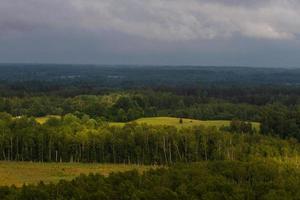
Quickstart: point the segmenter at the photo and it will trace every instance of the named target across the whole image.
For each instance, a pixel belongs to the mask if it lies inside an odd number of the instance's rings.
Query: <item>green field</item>
[[[115,172],[122,172],[130,170],[136,169],[141,172],[151,168],[151,166],[119,164],[95,164],[73,163],[44,163],[22,162],[10,162],[0,161],[0,186],[8,186],[12,185],[21,186],[24,184],[34,184],[43,181],[47,183],[52,182],[56,182],[62,179],[70,180],[81,174],[98,173],[106,176],[110,173]]]
[[[227,120],[197,120],[185,118],[182,118],[182,123],[179,122],[181,118],[169,117],[150,117],[148,118],[141,118],[134,121],[132,122],[135,122],[139,124],[143,124],[143,123],[151,125],[159,125],[174,126],[178,128],[196,126],[214,127],[219,128],[223,126],[229,126],[231,121]],[[116,122],[111,122],[110,125],[113,126],[124,126],[125,124],[126,123]],[[253,127],[257,130],[259,130],[259,128],[260,124],[256,122],[252,122]]]
[[[46,115],[48,116],[41,117],[37,117],[35,118],[38,123],[42,124],[46,122],[50,117],[58,118],[59,120],[60,116],[56,115]]]
[[[171,117],[149,117],[147,118],[142,118],[132,121],[137,123],[140,124],[157,125],[174,126],[178,128],[187,127],[197,126],[214,127],[219,128],[223,126],[229,126],[230,124],[230,120],[199,120],[184,118],[182,118],[182,123],[179,122],[181,118]],[[60,116],[53,115],[49,115],[49,116],[42,117],[38,117],[36,118],[37,122],[42,124],[46,122],[50,117],[60,118]],[[108,123],[112,126],[123,126],[127,123],[121,122],[110,122]],[[252,126],[258,131],[260,127],[260,123],[256,122],[252,122]]]

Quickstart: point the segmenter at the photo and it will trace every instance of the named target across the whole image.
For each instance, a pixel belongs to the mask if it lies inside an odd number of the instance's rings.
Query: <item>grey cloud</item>
[[[300,14],[298,10],[300,4],[292,0],[271,0],[262,2],[260,1],[246,1],[249,3],[240,3],[245,1],[239,1],[235,0],[225,1],[220,1],[174,0],[152,0],[148,1],[134,0],[121,1],[117,0],[112,0],[103,2],[92,0],[75,0],[71,2],[77,12],[81,14],[81,25],[87,28],[93,29],[102,28],[108,28],[143,37],[166,40],[212,39],[218,37],[229,37],[238,34],[248,37],[275,39],[290,39],[295,37],[300,31]]]
[[[238,35],[251,38],[276,39],[295,39],[300,33],[300,2],[295,0],[267,0],[263,1],[255,0],[212,0],[208,1],[204,0],[107,0],[26,0],[0,0],[0,34],[6,34],[10,31],[20,32],[29,31],[33,31],[40,28],[47,29],[76,29],[88,31],[99,32],[106,30],[116,31],[143,38],[171,41],[190,40],[202,39],[207,40],[217,38],[229,38]]]
[[[69,2],[61,0],[50,0],[52,1],[44,0],[0,0],[0,33],[15,32],[33,31],[37,29],[48,28],[57,28],[68,27],[70,23],[74,26],[77,25],[73,22],[72,22],[75,17],[76,13],[72,10]]]

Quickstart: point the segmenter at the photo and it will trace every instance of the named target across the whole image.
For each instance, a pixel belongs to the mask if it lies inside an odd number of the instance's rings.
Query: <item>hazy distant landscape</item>
[[[30,84],[30,82],[39,81],[45,84],[54,85],[58,82],[62,84],[76,84],[83,82],[89,86],[100,87],[114,87],[121,88],[153,86],[193,86],[219,84],[231,85],[235,84],[244,85],[257,85],[261,84],[270,85],[299,85],[300,68],[269,68],[247,67],[231,67],[221,66],[217,67],[209,66],[145,66],[107,65],[79,65],[23,64],[0,64],[1,73],[0,78],[1,82],[14,83],[21,82]]]

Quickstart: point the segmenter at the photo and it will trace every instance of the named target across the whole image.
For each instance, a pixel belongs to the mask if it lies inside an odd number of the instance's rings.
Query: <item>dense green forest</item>
[[[300,70],[286,69],[195,67],[162,67],[98,66],[14,65],[8,66],[2,64],[0,78],[0,161],[61,162],[106,163],[149,165],[159,166],[160,169],[151,170],[141,174],[135,171],[112,174],[107,177],[96,175],[83,175],[72,181],[62,181],[58,183],[25,186],[21,188],[11,187],[0,187],[0,199],[172,199],[298,199],[299,188],[300,122]],[[182,118],[205,120],[231,120],[230,125],[219,128],[199,126],[182,127],[144,124],[139,124],[131,121],[144,117],[164,117],[162,116],[178,117],[178,123],[182,123]],[[43,123],[39,123],[35,117],[51,116]],[[111,125],[111,122],[127,122],[124,126]],[[250,122],[258,122],[261,129],[255,129]]]
[[[292,158],[298,155],[300,149],[300,145],[294,140],[283,140],[259,134],[247,126],[243,126],[243,123],[238,123],[232,122],[230,127],[225,127],[219,130],[213,127],[195,127],[178,129],[171,126],[150,126],[145,124],[139,125],[131,122],[123,127],[110,126],[104,121],[92,119],[85,115],[81,119],[69,113],[61,119],[51,118],[44,124],[37,123],[34,118],[22,117],[14,120],[7,114],[0,114],[0,125],[1,133],[0,142],[1,160],[37,161],[43,162],[47,161],[84,162],[121,163],[154,164],[171,164],[175,162],[192,162],[204,160],[247,160],[253,156],[270,158],[283,159]]]

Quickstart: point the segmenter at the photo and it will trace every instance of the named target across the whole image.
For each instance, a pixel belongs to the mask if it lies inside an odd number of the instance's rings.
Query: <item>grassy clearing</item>
[[[230,124],[230,120],[199,120],[184,118],[182,118],[182,123],[179,122],[181,118],[171,117],[150,117],[146,118],[142,118],[132,121],[142,125],[143,123],[151,125],[159,125],[174,126],[178,128],[189,127],[195,126],[199,126],[214,127],[219,128],[223,126],[229,126]],[[52,115],[47,115],[49,116],[41,117],[37,117],[36,119],[38,123],[42,124],[46,122],[50,117],[60,118],[60,116]],[[110,122],[109,124],[112,126],[118,126],[122,127],[126,124],[122,122]],[[260,123],[256,122],[252,122],[252,126],[257,130],[261,129],[260,128]]]
[[[21,186],[24,184],[35,184],[41,181],[43,181],[47,183],[52,182],[57,182],[62,179],[70,180],[81,174],[98,173],[103,175],[107,175],[113,172],[122,172],[131,170],[136,169],[141,172],[153,168],[150,166],[136,165],[114,164],[98,164],[70,163],[43,163],[21,162],[8,162],[0,161],[0,186],[8,186],[12,185]]]
[[[227,120],[197,120],[185,118],[182,118],[182,123],[180,123],[180,118],[170,117],[151,117],[149,118],[141,118],[134,121],[140,124],[144,124],[143,123],[151,125],[161,125],[174,126],[178,128],[196,126],[200,126],[213,127],[219,128],[223,126],[229,126],[231,121]],[[113,122],[109,124],[112,126],[123,126],[126,124],[124,123],[117,122]],[[253,127],[257,130],[259,130],[259,128],[260,124],[256,122],[252,122]]]
[[[43,124],[51,117],[58,118],[59,120],[60,116],[56,115],[46,115],[48,116],[40,117],[36,117],[36,121],[41,124]]]

